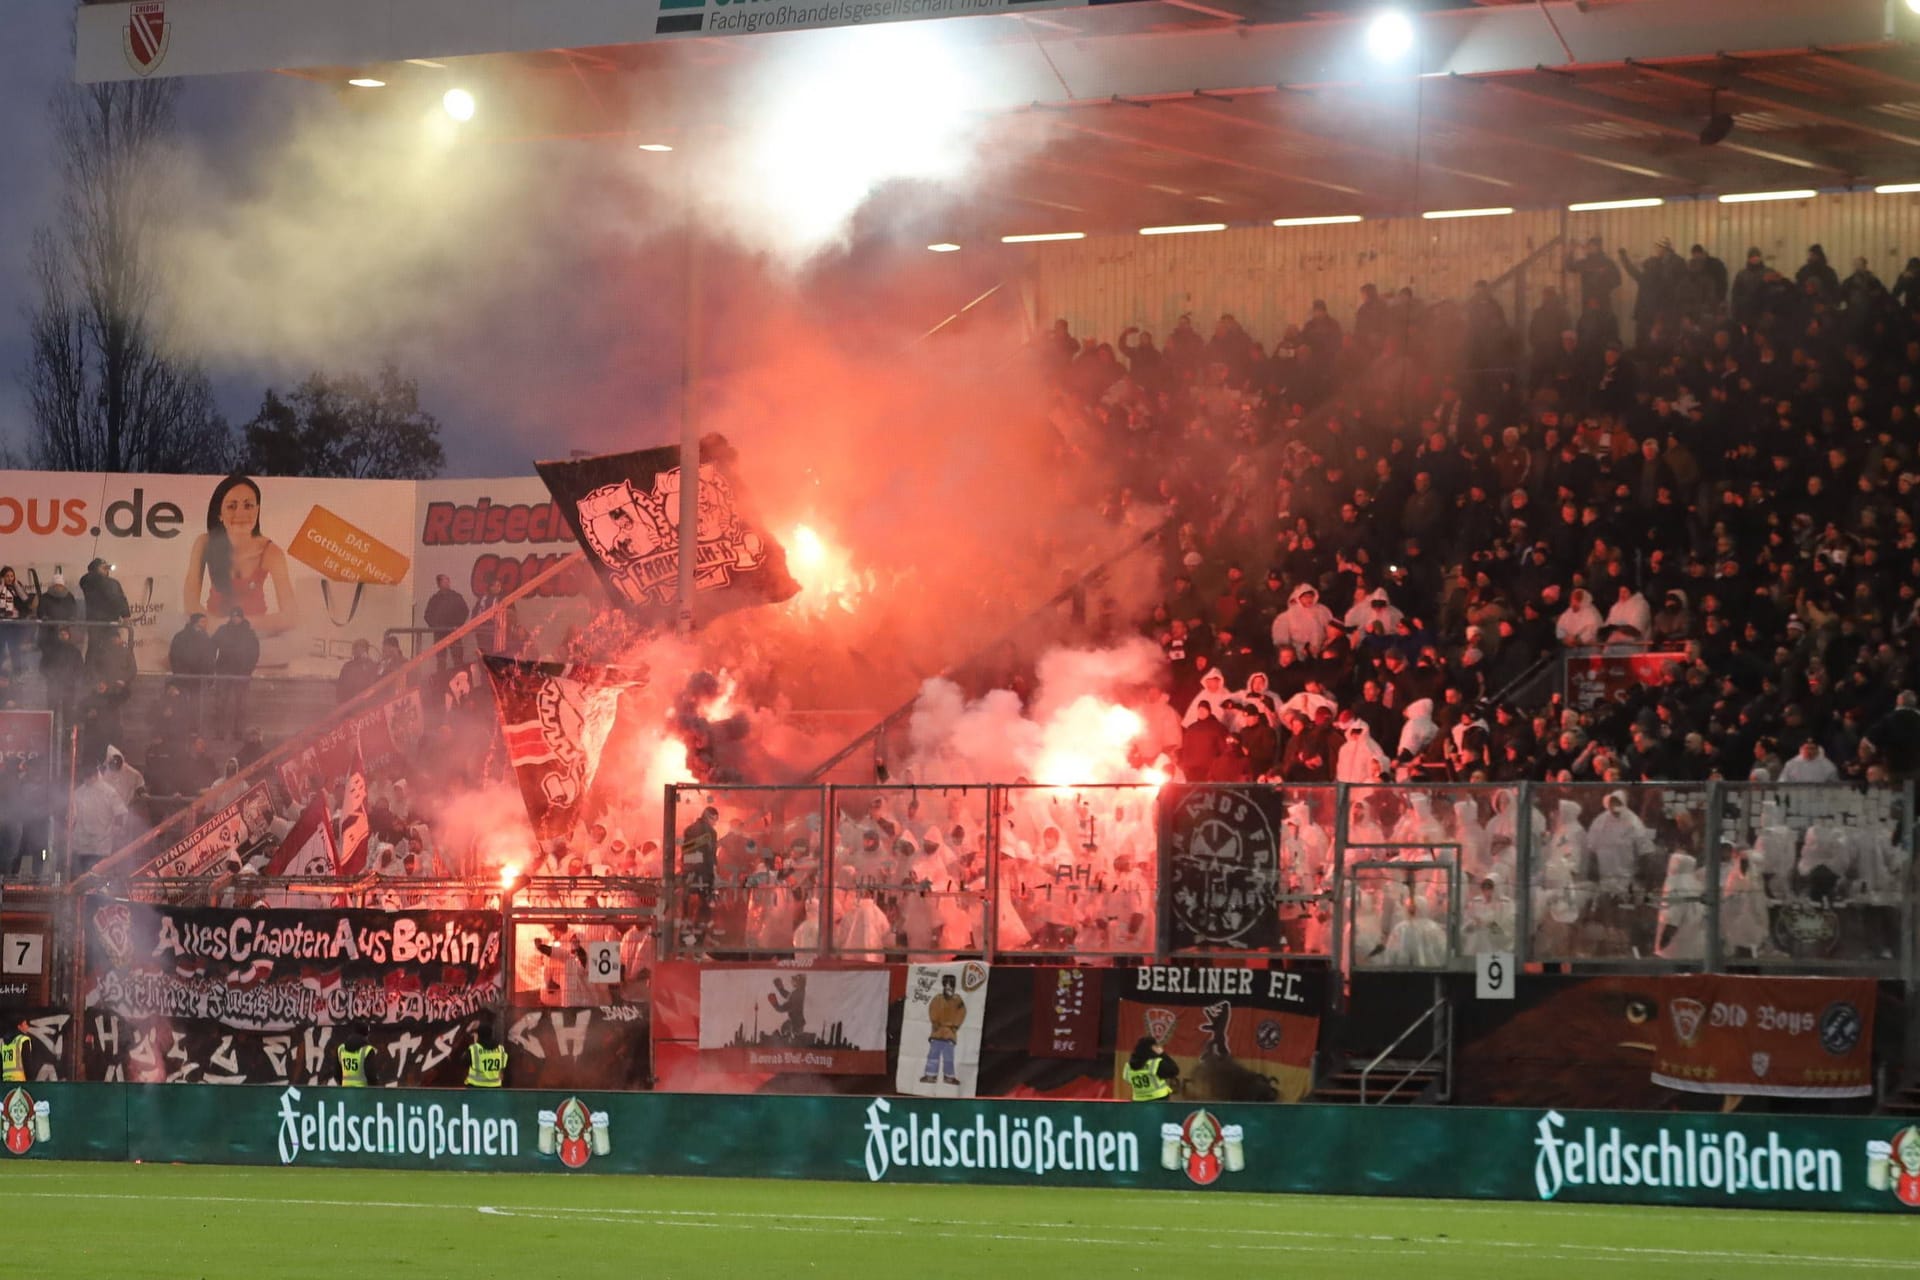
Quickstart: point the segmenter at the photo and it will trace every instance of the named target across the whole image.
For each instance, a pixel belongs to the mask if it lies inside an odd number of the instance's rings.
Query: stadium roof
[[[964,201],[972,229],[1091,231],[1201,222],[1257,223],[1283,217],[1410,214],[1428,210],[1902,183],[1920,179],[1920,16],[1888,0],[1595,0],[1416,9],[1417,41],[1402,62],[1372,56],[1366,38],[1375,7],[1306,0],[1155,0],[1093,5],[1081,0],[920,0],[992,11],[932,24],[987,65],[988,145],[1007,157]],[[375,76],[397,92],[460,83],[486,95],[489,125],[505,137],[583,137],[695,147],[717,97],[747,91],[792,33],[722,34],[726,23],[773,18],[744,0],[151,0],[81,8],[77,66],[82,80],[268,69],[328,83]],[[763,0],[814,25],[831,25],[823,0]],[[1731,116],[1731,133],[1712,147],[1699,138],[1711,115]]]

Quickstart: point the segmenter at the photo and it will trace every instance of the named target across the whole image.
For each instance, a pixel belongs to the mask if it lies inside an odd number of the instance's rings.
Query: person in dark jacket
[[[260,657],[260,640],[242,609],[235,607],[213,638],[215,650],[214,673],[223,678],[216,681],[216,716],[223,725],[237,726],[244,717],[249,683]]]
[[[42,640],[40,658],[41,675],[45,683],[48,708],[56,713],[63,728],[73,723],[84,679],[84,660],[80,649],[73,639],[73,628],[60,625]]]
[[[1612,312],[1614,291],[1623,283],[1620,271],[1605,251],[1603,238],[1594,235],[1588,241],[1583,254],[1569,256],[1565,265],[1566,273],[1579,277],[1581,292],[1581,307],[1584,312],[1596,301],[1604,311]]]
[[[79,581],[85,608],[86,621],[91,624],[124,622],[131,614],[130,606],[121,584],[112,577],[113,566],[101,557],[90,561],[87,573]],[[90,652],[100,636],[110,629],[103,627],[90,627],[88,646]]]
[[[176,678],[168,683],[181,690],[188,724],[197,733],[201,727],[209,677],[216,672],[216,640],[207,631],[205,614],[192,614],[172,640],[169,647],[169,670]]]
[[[1152,1101],[1170,1095],[1179,1076],[1179,1064],[1166,1054],[1164,1044],[1151,1035],[1143,1035],[1136,1043],[1129,1057],[1127,1067],[1127,1080],[1133,1101]]]
[[[1202,700],[1196,708],[1196,719],[1184,728],[1178,753],[1178,760],[1184,776],[1190,780],[1210,780],[1216,766],[1225,754],[1228,732],[1216,715],[1210,702]]]
[[[89,684],[117,707],[124,704],[130,696],[137,671],[126,628],[117,626],[102,629],[96,632],[89,642],[86,664]]]
[[[1757,247],[1750,247],[1747,252],[1745,265],[1735,278],[1732,287],[1730,313],[1735,324],[1750,327],[1757,323],[1761,312],[1762,295],[1768,272],[1762,251]]]
[[[1823,246],[1816,243],[1809,247],[1806,261],[1796,273],[1795,283],[1803,294],[1807,293],[1810,281],[1815,287],[1815,293],[1819,300],[1832,304],[1837,303],[1840,292],[1840,282],[1836,272],[1828,262]]]
[[[337,698],[340,703],[349,702],[377,682],[380,676],[380,667],[373,657],[370,644],[364,638],[353,641],[351,657],[343,666],[336,680]]]
[[[435,642],[439,643],[468,620],[470,615],[466,601],[452,586],[450,576],[443,574],[436,577],[436,591],[429,599],[423,611],[423,622],[432,629]],[[449,647],[440,654],[438,664],[441,670],[458,665],[460,644]]]

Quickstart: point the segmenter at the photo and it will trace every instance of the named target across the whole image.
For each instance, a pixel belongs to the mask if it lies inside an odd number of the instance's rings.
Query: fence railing
[[[687,956],[890,958],[977,956],[1006,961],[1283,955],[1326,958],[1342,969],[1464,970],[1482,953],[1512,954],[1518,963],[1616,969],[1841,971],[1913,979],[1915,904],[1913,788],[1707,782],[1662,784],[1195,786],[1176,793],[1238,793],[1259,803],[1216,806],[1204,824],[1172,830],[1168,790],[1144,786],[1050,787],[1028,784],[667,788],[661,954]],[[1236,924],[1212,934],[1189,927],[1196,914]]]

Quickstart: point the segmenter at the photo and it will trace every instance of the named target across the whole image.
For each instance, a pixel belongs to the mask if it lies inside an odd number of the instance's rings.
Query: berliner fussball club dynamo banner
[[[908,966],[896,1071],[896,1088],[900,1093],[930,1097],[975,1097],[990,967],[981,962],[968,962]]]
[[[931,1098],[434,1090],[179,1084],[64,1084],[33,1081],[0,1089],[0,1160],[45,1158],[229,1164],[818,1179],[1233,1191],[1920,1213],[1920,1129],[1900,1118],[1608,1112],[1486,1108],[1277,1107],[1177,1099],[1147,1104]]]

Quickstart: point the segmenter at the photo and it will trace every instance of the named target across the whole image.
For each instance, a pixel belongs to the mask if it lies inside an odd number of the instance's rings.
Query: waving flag
[[[337,869],[336,850],[324,795],[317,795],[312,798],[267,864],[266,874],[272,876],[317,876],[334,874]]]
[[[659,623],[671,622],[677,610],[681,476],[678,448],[663,448],[574,460],[535,464],[613,600],[637,617]],[[785,601],[800,589],[787,570],[784,549],[752,521],[731,466],[733,451],[722,436],[713,435],[701,441],[694,610],[695,622],[704,622],[736,608]]]
[[[531,824],[542,841],[571,831],[597,773],[602,752],[614,722],[622,692],[645,682],[644,673],[586,664],[536,663],[492,656],[485,657],[509,758],[516,771]]]

